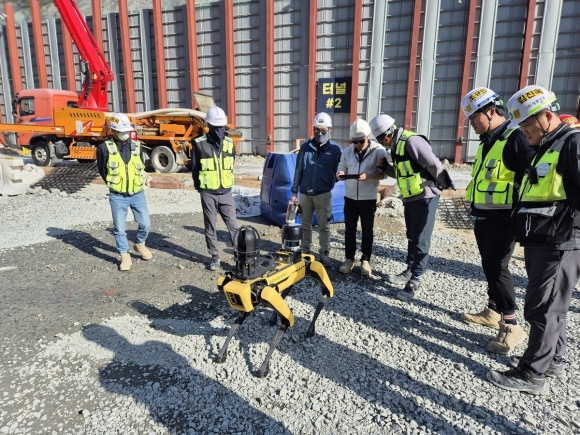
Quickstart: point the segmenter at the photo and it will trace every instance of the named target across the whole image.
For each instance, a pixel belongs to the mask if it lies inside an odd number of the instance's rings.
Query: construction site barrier
[[[19,195],[27,192],[31,185],[35,183],[39,180],[44,177],[44,173],[42,169],[34,165],[28,164],[24,164],[23,158],[16,158],[8,156],[0,156],[0,195],[5,196]]]

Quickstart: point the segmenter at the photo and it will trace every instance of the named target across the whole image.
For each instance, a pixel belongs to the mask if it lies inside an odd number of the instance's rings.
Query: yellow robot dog
[[[276,325],[278,315],[281,319],[281,325],[270,344],[266,357],[258,372],[259,377],[267,377],[269,370],[269,361],[273,352],[286,330],[294,324],[294,317],[284,299],[289,293],[293,285],[303,279],[308,272],[322,285],[322,296],[315,310],[313,318],[305,336],[310,337],[314,335],[315,323],[327,299],[333,296],[333,289],[324,266],[315,260],[313,255],[303,253],[301,248],[302,226],[294,223],[287,223],[282,230],[282,248],[273,255],[260,256],[260,238],[258,233],[252,226],[243,226],[237,231],[234,253],[236,261],[236,270],[219,277],[217,283],[218,287],[224,294],[230,306],[240,312],[240,316],[235,320],[225,341],[216,358],[217,363],[225,362],[227,355],[227,347],[231,339],[240,326],[258,304],[265,303],[274,309],[270,322],[271,327]]]

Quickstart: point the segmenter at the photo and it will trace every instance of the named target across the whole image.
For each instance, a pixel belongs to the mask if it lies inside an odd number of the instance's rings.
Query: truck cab
[[[55,124],[53,109],[59,107],[77,107],[78,99],[78,94],[72,91],[49,89],[30,89],[21,91],[16,95],[13,101],[13,114],[16,124],[37,125],[54,126]],[[17,141],[18,145],[25,147],[30,147],[31,139],[37,134],[30,132],[19,132]]]

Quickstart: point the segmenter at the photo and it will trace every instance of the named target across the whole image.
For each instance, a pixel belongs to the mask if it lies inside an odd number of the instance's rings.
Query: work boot
[[[366,260],[362,260],[361,263],[361,276],[372,276],[372,270],[369,261]]]
[[[331,260],[329,256],[329,251],[321,251],[319,255],[320,257],[320,262],[326,267],[330,267],[332,264]]]
[[[218,271],[220,268],[220,260],[219,256],[215,255],[214,255],[209,265],[209,270],[214,271]]]
[[[499,322],[499,331],[496,337],[492,341],[488,343],[488,350],[495,353],[502,354],[507,354],[512,350],[527,337],[525,332],[522,327],[516,324],[508,324],[503,322]]]
[[[410,279],[407,283],[404,289],[397,293],[397,299],[404,301],[409,301],[413,299],[421,293],[420,285],[420,281],[415,279]]]
[[[411,278],[411,271],[407,269],[403,272],[397,275],[388,275],[387,277],[387,281],[392,284],[401,285],[405,285]]]
[[[354,261],[352,260],[347,259],[343,265],[339,268],[339,272],[342,273],[347,274],[351,272],[353,270],[354,266]]]
[[[142,256],[140,257],[144,260],[148,260],[152,258],[152,254],[150,250],[145,246],[145,242],[141,243],[135,243],[133,247],[134,250]]]
[[[549,367],[545,373],[545,377],[554,377],[560,379],[565,377],[564,366],[564,362],[561,357],[555,357],[550,363]],[[511,356],[508,361],[511,366],[517,368],[520,362],[521,358],[520,356]]]
[[[119,268],[120,271],[129,271],[132,265],[132,261],[129,253],[124,253],[120,254],[121,258],[121,262]]]
[[[515,368],[502,373],[491,369],[487,374],[487,379],[493,384],[503,389],[512,391],[525,392],[536,395],[543,395],[549,393],[549,387],[543,376],[534,375],[530,370],[522,368]]]
[[[491,328],[496,329],[500,329],[499,324],[501,320],[501,315],[487,306],[484,310],[476,314],[464,313],[462,317],[462,321],[466,323],[482,325]]]

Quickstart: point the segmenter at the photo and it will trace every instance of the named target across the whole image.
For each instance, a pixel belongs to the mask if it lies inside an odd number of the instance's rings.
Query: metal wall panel
[[[221,4],[211,4],[202,6],[198,6],[196,1],[197,31],[198,53],[198,68],[200,93],[208,94],[212,96],[218,106],[222,105],[221,87],[225,85],[225,66],[222,61],[222,24],[220,20],[223,13]]]
[[[12,109],[11,99],[12,101],[12,93],[10,79],[11,76],[10,71],[10,67],[7,54],[8,53],[7,42],[5,35],[5,26],[1,26],[0,29],[0,96],[1,120],[3,122],[13,122],[13,117],[11,113]]]
[[[431,123],[429,138],[436,154],[440,158],[452,159],[454,155],[455,140],[457,135],[457,114],[460,109],[461,93],[461,83],[462,79],[465,53],[465,40],[467,32],[467,22],[469,10],[469,2],[460,3],[454,0],[441,0],[435,73]]]
[[[409,68],[409,60],[411,47],[413,18],[414,2],[406,0],[397,0],[387,3],[387,25],[384,52],[384,58],[381,107],[381,113],[386,113],[393,117],[398,125],[402,126],[404,124]]]
[[[352,80],[353,86],[358,84],[358,97],[356,115],[361,118],[370,121],[366,115],[368,111],[367,102],[369,91],[369,84],[371,63],[373,22],[374,0],[363,0],[362,9],[361,38],[359,66],[359,74],[358,81],[354,76]]]
[[[519,87],[519,77],[521,66],[521,56],[524,40],[524,35],[527,11],[528,0],[499,0],[498,5],[496,21],[496,29],[494,41],[493,60],[489,87],[501,96],[506,99],[517,91]]]
[[[167,99],[168,107],[180,107],[185,108],[189,106],[191,100],[189,94],[188,63],[187,53],[186,26],[185,20],[186,16],[185,6],[180,8],[162,10],[166,77]],[[154,49],[151,55],[155,56]],[[154,61],[152,65],[157,65]]]
[[[561,108],[561,113],[567,113],[576,115],[579,105],[580,81],[580,34],[579,30],[580,26],[580,0],[564,0],[562,8],[563,12],[560,23],[559,34],[556,49],[557,49],[552,84],[552,90],[556,95]]]

